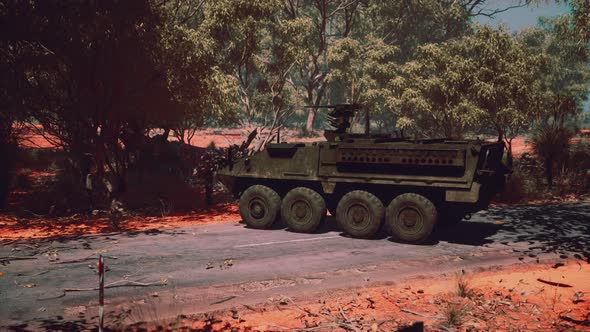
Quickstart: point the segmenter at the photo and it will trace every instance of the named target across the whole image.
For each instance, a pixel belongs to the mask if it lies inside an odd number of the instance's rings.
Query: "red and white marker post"
[[[104,263],[103,256],[99,255],[98,269],[99,279],[99,332],[103,332],[104,314]]]

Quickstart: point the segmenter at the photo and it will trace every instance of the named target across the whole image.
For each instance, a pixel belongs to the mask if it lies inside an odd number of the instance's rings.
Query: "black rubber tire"
[[[325,218],[327,210],[324,198],[318,193],[311,189],[303,187],[297,187],[288,192],[283,199],[281,206],[281,216],[287,225],[289,230],[301,233],[313,233]]]
[[[337,206],[336,211],[336,219],[341,229],[346,233],[356,238],[371,238],[379,229],[383,221],[384,213],[384,207],[381,201],[374,195],[365,191],[357,190],[348,193],[342,197]]]
[[[422,243],[426,241],[432,233],[438,218],[437,210],[434,204],[428,199],[421,195],[413,193],[406,193],[398,196],[391,201],[386,210],[386,221],[394,239],[400,242],[416,244]],[[404,218],[407,222],[401,219]]]
[[[239,211],[242,218],[249,227],[257,229],[265,229],[271,227],[274,222],[279,218],[280,214],[281,199],[277,192],[267,186],[261,185],[253,185],[245,190],[240,197],[239,206]]]

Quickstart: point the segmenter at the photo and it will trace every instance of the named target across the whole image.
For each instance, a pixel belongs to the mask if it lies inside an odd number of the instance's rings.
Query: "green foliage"
[[[468,6],[460,1],[442,0],[411,0],[407,1],[376,0],[369,2],[366,19],[371,30],[376,32],[387,44],[395,45],[399,48],[398,61],[405,62],[412,59],[421,45],[442,42],[462,35],[468,30],[469,18]]]
[[[328,59],[331,70],[327,81],[334,85],[341,84],[340,99],[367,104],[368,107],[383,106],[386,82],[397,75],[398,66],[395,62],[398,48],[394,46],[386,44],[382,39],[369,35],[362,42],[351,38],[344,38],[337,41],[333,44],[328,53]]]
[[[552,159],[556,161],[564,161],[569,152],[570,142],[573,136],[573,132],[565,128],[553,125],[549,125],[545,126],[541,126],[535,129],[531,142],[533,149],[538,156],[543,159]]]
[[[590,73],[588,61],[579,57],[579,40],[576,39],[575,32],[572,27],[572,16],[565,15],[554,19],[545,19],[541,21],[543,30],[546,37],[541,45],[533,49],[545,55],[548,60],[542,80],[546,94],[544,100],[548,119],[562,126],[566,123],[567,119],[579,115],[582,110],[582,106],[589,92]]]
[[[69,154],[80,185],[84,183],[83,176],[92,169],[98,173],[98,178],[111,183],[107,187],[113,196],[125,190],[129,154],[140,147],[144,132],[153,127],[171,128],[180,120],[190,119],[196,123],[203,123],[205,118],[217,115],[211,104],[224,103],[228,84],[223,75],[216,75],[215,63],[210,40],[196,31],[172,24],[164,9],[146,0],[120,1],[120,0],[64,4],[44,1],[12,1],[4,4],[0,13],[3,31],[13,31],[0,41],[0,49],[14,65],[13,78],[18,83],[9,85],[10,103],[6,106],[11,112],[32,117],[42,125],[45,131],[59,138],[63,147]],[[217,89],[213,82],[220,82],[225,91]],[[86,155],[92,156],[92,165]],[[104,174],[105,167],[109,174]]]
[[[529,120],[538,110],[536,101],[540,93],[540,86],[536,78],[540,68],[540,59],[528,53],[506,31],[476,26],[473,32],[457,39],[437,44],[429,44],[419,47],[417,58],[404,64],[402,77],[397,79],[396,88],[388,99],[390,106],[399,116],[398,126],[414,130],[420,135],[433,137],[442,136],[460,138],[470,129],[486,129],[496,131],[500,138],[514,137],[527,127]]]
[[[231,103],[231,107],[237,107],[238,103],[242,110],[242,115],[251,120],[261,116],[258,100],[263,99],[259,97],[261,82],[264,63],[259,57],[265,50],[263,44],[268,35],[272,18],[278,13],[278,1],[250,1],[222,0],[224,1],[208,2],[204,5],[202,22],[193,29],[207,36],[212,42],[212,47],[217,56],[218,65],[221,72],[225,73],[231,78],[235,85],[236,99]],[[227,92],[231,92],[231,87],[227,85]]]
[[[403,68],[403,82],[397,85],[400,89],[387,99],[392,109],[399,114],[398,126],[403,129],[413,130],[422,136],[435,137],[462,137],[466,127],[475,124],[479,110],[472,102],[466,93],[471,82],[467,73],[473,72],[475,64],[455,52],[452,48],[455,44],[451,43],[443,45],[428,44],[420,48],[420,52],[416,60],[406,63]]]
[[[551,125],[544,125],[535,129],[532,139],[532,147],[535,152],[544,163],[545,173],[547,183],[550,188],[553,186],[553,181],[555,172],[561,174],[564,164],[566,161],[569,154],[570,141],[574,135],[572,131],[558,125],[553,124]]]
[[[587,194],[590,189],[590,174],[588,170],[590,166],[590,145],[581,141],[570,145],[565,154],[557,150],[558,159],[552,162],[551,174],[553,185],[548,189],[547,169],[548,165],[546,158],[541,158],[535,154],[525,153],[515,160],[512,173],[509,177],[503,193],[497,197],[503,202],[512,203],[520,203],[537,199],[554,199],[555,197],[578,196]],[[558,141],[554,137],[549,141]],[[562,144],[567,144],[562,137]]]

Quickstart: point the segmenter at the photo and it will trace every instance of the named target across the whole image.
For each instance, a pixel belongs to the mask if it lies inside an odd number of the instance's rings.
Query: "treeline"
[[[270,141],[278,128],[289,124],[307,133],[322,125],[316,110],[304,106],[348,101],[362,103],[371,108],[380,131],[403,129],[412,135],[462,137],[471,133],[493,133],[509,145],[515,136],[535,126],[567,128],[576,120],[588,91],[588,53],[590,4],[584,0],[567,0],[571,14],[542,21],[540,26],[514,35],[502,28],[497,29],[473,24],[475,16],[494,16],[486,0],[136,0],[30,1],[8,0],[0,3],[0,150],[3,167],[10,158],[14,123],[25,121],[49,135],[69,154],[73,171],[78,173],[90,155],[100,176],[116,192],[124,190],[131,155],[143,145],[149,129],[160,128],[186,142],[204,125],[257,124]],[[535,5],[533,0],[521,0],[520,5]]]

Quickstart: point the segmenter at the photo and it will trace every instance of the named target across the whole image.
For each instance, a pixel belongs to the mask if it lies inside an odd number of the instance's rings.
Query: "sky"
[[[569,11],[568,7],[563,4],[557,4],[550,0],[548,3],[542,3],[518,8],[514,8],[498,14],[494,18],[490,18],[483,16],[477,16],[476,21],[482,24],[488,24],[493,26],[497,26],[501,24],[506,25],[512,31],[517,31],[527,27],[535,26],[539,17],[544,16],[548,17],[568,13]],[[518,0],[490,0],[487,5],[487,9],[503,9],[513,5],[518,4]]]

